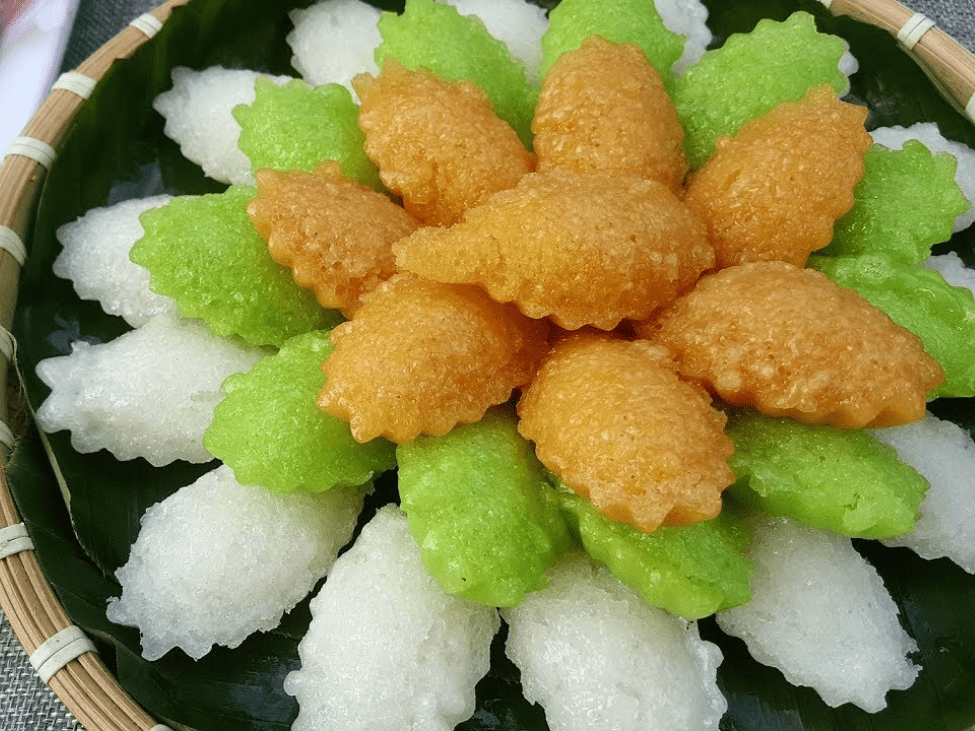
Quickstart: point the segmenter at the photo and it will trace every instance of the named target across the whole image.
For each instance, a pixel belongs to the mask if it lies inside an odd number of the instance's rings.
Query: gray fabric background
[[[0,609],[0,731],[83,731],[79,725],[34,673],[5,616]],[[112,37],[131,20],[159,4],[154,0],[80,0],[77,16],[66,48],[63,70],[73,69],[97,48]],[[901,0],[909,7],[930,17],[944,30],[975,52],[975,0]]]

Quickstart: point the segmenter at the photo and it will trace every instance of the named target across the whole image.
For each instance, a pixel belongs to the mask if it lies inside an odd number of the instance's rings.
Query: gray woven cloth
[[[0,731],[84,731],[34,673],[19,643],[13,634],[6,617],[0,610]],[[77,16],[66,48],[63,70],[71,70],[101,45],[110,39],[134,18],[158,5],[157,0],[80,0]],[[971,50],[975,51],[975,0],[901,0],[909,7],[926,15]]]
[[[79,0],[75,21],[64,55],[63,70],[67,71],[75,68],[95,50],[108,41],[129,22],[140,15],[150,11],[161,4],[161,0]]]
[[[975,52],[975,0],[901,0],[901,2],[916,11],[926,15],[938,24],[938,26],[969,49]]]
[[[29,663],[22,647],[12,631],[5,614],[0,609],[0,731],[83,731],[77,722],[36,674]]]

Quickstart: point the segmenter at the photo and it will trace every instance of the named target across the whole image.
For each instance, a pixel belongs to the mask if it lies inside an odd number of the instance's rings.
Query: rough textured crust
[[[356,309],[360,297],[396,272],[392,243],[417,229],[419,222],[386,196],[343,176],[336,162],[328,161],[317,166],[314,172],[261,170],[257,173],[258,193],[247,209],[256,228],[267,241],[270,254],[279,264],[291,268],[297,285],[313,290],[323,307],[338,308],[348,315]]]
[[[684,132],[660,75],[648,62],[641,49],[633,44],[615,44],[599,36],[591,36],[576,50],[564,53],[545,75],[532,127],[539,171],[566,170],[582,173],[603,172],[659,180],[675,191],[679,190],[688,168],[682,148]]]
[[[839,101],[828,86],[812,88],[803,100],[780,104],[767,113],[746,123],[733,137],[719,138],[713,157],[690,177],[685,201],[706,221],[719,268],[747,261],[782,260],[802,267],[811,252],[826,246],[831,239],[834,223],[853,207],[855,186],[864,173],[863,159],[872,143],[863,125],[867,109]]]
[[[529,381],[546,348],[547,323],[527,319],[512,306],[495,303],[478,288],[440,284],[408,275],[396,275],[368,296],[353,318],[332,330],[333,352],[322,365],[327,381],[318,401],[320,409],[349,422],[354,437],[362,443],[380,435],[400,444],[412,441],[418,434],[444,435],[456,424],[478,421],[490,406],[507,401],[513,389]]]
[[[647,532],[661,526],[690,522],[715,517],[721,509],[721,492],[735,480],[727,461],[734,447],[723,431],[725,416],[711,406],[710,398],[700,387],[680,380],[666,350],[644,341],[629,342],[584,330],[559,342],[544,361],[531,385],[524,392],[518,404],[521,435],[535,442],[537,457],[572,489],[592,502],[609,519],[627,522]]]
[[[353,85],[361,100],[359,125],[365,135],[365,151],[379,168],[381,181],[392,192],[402,197],[405,209],[429,225],[450,225],[461,219],[465,210],[481,202],[494,192],[512,187],[534,167],[534,156],[525,149],[514,130],[497,116],[489,99],[478,87],[467,81],[454,82],[441,79],[424,69],[410,71],[396,61],[388,60],[377,78],[364,73],[353,80]]]
[[[941,383],[944,374],[937,362],[926,353],[919,338],[890,320],[855,291],[839,287],[818,272],[779,262],[756,262],[731,267],[703,278],[655,322],[638,327],[640,333],[674,352],[681,374],[701,383],[731,404],[753,407],[769,415],[790,417],[808,423],[830,423],[840,427],[889,426],[920,420],[925,414],[926,394]]]
[[[486,203],[468,212],[464,221],[448,229],[424,228],[394,246],[399,267],[438,281],[481,285],[499,302],[515,302],[524,313],[533,318],[551,317],[557,325],[572,331],[588,324],[609,331],[625,318],[644,319],[673,300],[713,264],[713,251],[707,242],[704,224],[660,182],[645,179],[555,172],[526,175],[515,189],[496,194]]]

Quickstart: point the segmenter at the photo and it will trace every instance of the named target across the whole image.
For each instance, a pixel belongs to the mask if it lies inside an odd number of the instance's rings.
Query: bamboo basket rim
[[[191,0],[167,0],[150,12],[140,16],[71,72],[61,75],[51,92],[0,163],[0,369],[0,460],[4,463],[20,429],[28,428],[29,418],[22,415],[15,429],[9,429],[8,372],[13,366],[15,344],[9,332],[14,313],[20,268],[28,251],[24,238],[33,218],[47,169],[92,89],[115,63],[126,60],[157,33],[174,9]],[[75,629],[40,569],[13,500],[4,472],[0,469],[0,605],[33,665],[65,646],[78,654],[67,662],[57,661],[54,673],[45,681],[73,716],[87,731],[172,731],[151,718],[126,692],[98,657],[90,643],[74,634]],[[842,15],[881,28],[899,40],[903,49],[917,62],[945,98],[975,125],[975,56],[924,16],[893,0],[818,0],[835,16]]]

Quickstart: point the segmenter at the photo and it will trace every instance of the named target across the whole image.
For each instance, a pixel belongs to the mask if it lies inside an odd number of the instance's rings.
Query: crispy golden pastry
[[[925,415],[925,395],[943,381],[942,367],[926,353],[918,337],[896,324],[853,290],[839,287],[820,273],[781,262],[755,262],[731,267],[702,278],[695,288],[654,321],[637,330],[673,352],[682,375],[699,382],[731,404],[753,407],[769,415],[790,417],[808,423],[830,423],[840,427],[891,426],[919,420]]]
[[[659,180],[676,192],[680,187],[688,168],[683,151],[684,132],[658,71],[650,65],[641,49],[633,44],[615,44],[599,36],[590,36],[578,49],[564,53],[550,69],[544,79],[532,126],[538,171],[562,169],[581,173],[602,172]]]
[[[781,260],[803,267],[810,253],[828,245],[835,222],[853,207],[855,186],[864,174],[863,159],[872,142],[863,125],[867,109],[839,101],[828,86],[812,88],[802,101],[782,103],[766,114],[747,122],[736,135],[719,139],[713,157],[689,178],[686,201],[707,222],[719,269],[747,261]]]
[[[588,324],[609,331],[625,318],[644,319],[673,300],[713,264],[713,253],[707,242],[704,224],[662,183],[646,179],[556,172],[526,176],[515,189],[498,193],[486,203],[467,212],[464,221],[448,229],[423,228],[393,246],[400,268],[440,281],[481,285],[499,302],[515,302],[524,313],[533,318],[551,317],[558,325],[571,331]]]
[[[357,76],[352,83],[361,101],[359,125],[365,135],[365,152],[379,168],[381,180],[390,191],[402,197],[405,209],[428,225],[450,226],[461,218],[465,210],[481,202],[494,192],[513,187],[521,177],[533,169],[534,157],[524,147],[512,128],[495,114],[492,103],[480,88],[467,81],[454,82],[441,79],[424,69],[410,71],[394,60],[388,60],[378,78],[365,74]]]
[[[733,452],[733,444],[724,433],[725,415],[713,408],[705,390],[678,378],[675,365],[664,348],[642,341],[630,342],[584,331],[560,341],[543,362],[530,386],[525,389],[518,405],[521,435],[535,442],[538,458],[577,493],[588,498],[608,518],[633,524],[642,530],[712,518],[721,510],[721,492],[735,480],[726,460]]]
[[[420,434],[444,435],[456,424],[478,421],[490,406],[507,401],[513,389],[529,381],[546,348],[547,324],[524,317],[514,306],[497,304],[478,288],[440,284],[409,275],[395,275],[367,297],[353,319],[334,328],[331,337],[335,349],[322,365],[327,381],[317,402],[322,410],[349,422],[354,437],[362,443],[380,435],[398,443],[408,443]]]
[[[391,276],[396,270],[391,244],[417,229],[420,224],[388,197],[343,176],[337,163],[329,161],[318,165],[314,172],[261,170],[257,174],[257,197],[248,205],[248,213],[256,228],[267,241],[270,254],[279,264],[291,268],[297,285],[313,290],[323,307],[338,308],[348,315],[357,308],[360,296]]]

